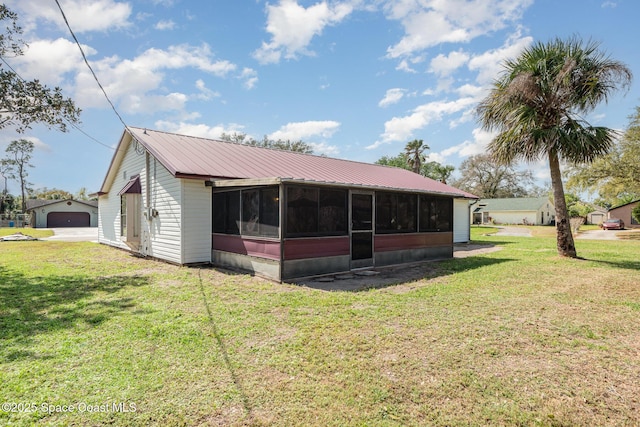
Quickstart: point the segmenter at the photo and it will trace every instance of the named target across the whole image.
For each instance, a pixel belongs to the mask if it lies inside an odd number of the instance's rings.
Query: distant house
[[[639,228],[640,224],[633,217],[631,213],[634,208],[640,203],[640,200],[636,200],[629,203],[612,208],[608,212],[608,218],[616,218],[621,219],[625,222],[625,227],[630,228]]]
[[[595,209],[587,214],[586,223],[596,225],[601,224],[607,217],[607,210],[606,208],[594,205],[592,208]]]
[[[536,198],[507,198],[481,199],[472,206],[471,223],[476,224],[516,224],[539,225],[551,225],[555,217],[554,205],[548,197],[538,197]]]
[[[27,213],[30,214],[30,223],[32,227],[37,228],[78,227],[98,227],[98,201],[86,201],[66,199],[60,200],[51,200],[29,199],[26,201],[27,207]]]
[[[179,264],[206,263],[237,269],[281,281],[296,278],[427,260],[452,257],[454,241],[469,241],[469,201],[477,198],[473,195],[406,170],[376,165],[129,127],[123,133],[99,193],[99,239],[101,243],[129,250],[135,253]]]

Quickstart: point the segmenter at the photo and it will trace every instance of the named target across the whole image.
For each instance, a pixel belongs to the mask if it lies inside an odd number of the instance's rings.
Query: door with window
[[[364,268],[373,266],[373,230],[374,222],[373,213],[374,211],[373,206],[374,198],[372,192],[351,192],[351,219],[350,223],[351,247],[351,269]]]

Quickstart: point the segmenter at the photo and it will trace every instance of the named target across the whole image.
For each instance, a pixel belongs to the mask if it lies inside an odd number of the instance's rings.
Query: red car
[[[619,230],[623,230],[624,228],[624,224],[623,220],[619,219],[608,219],[603,222],[600,226],[603,230],[612,230],[616,229]]]

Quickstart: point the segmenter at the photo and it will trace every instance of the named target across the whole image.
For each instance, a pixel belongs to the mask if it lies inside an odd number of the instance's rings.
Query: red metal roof
[[[407,170],[379,165],[266,148],[132,127],[127,127],[131,135],[167,168],[174,176],[225,179],[275,178],[348,185],[360,187],[410,190],[424,192],[439,193],[468,198],[478,198],[471,194]]]

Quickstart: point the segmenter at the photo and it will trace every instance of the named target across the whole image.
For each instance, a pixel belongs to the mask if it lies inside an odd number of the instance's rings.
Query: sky
[[[9,142],[24,137],[36,145],[28,178],[34,188],[58,188],[74,194],[84,187],[89,193],[99,191],[125,125],[217,139],[223,133],[243,133],[250,137],[302,141],[312,145],[316,154],[371,163],[383,157],[400,154],[409,140],[420,139],[429,146],[428,159],[456,167],[455,178],[461,163],[471,155],[482,153],[493,136],[481,128],[473,111],[499,73],[505,59],[514,58],[531,43],[575,36],[598,42],[605,53],[627,65],[636,76],[629,91],[617,92],[585,118],[592,124],[623,130],[640,99],[640,57],[638,53],[640,2],[633,0],[344,0],[329,1],[263,0],[58,0],[61,7],[113,109],[84,61],[55,0],[5,0],[5,5],[18,14],[27,48],[23,56],[6,60],[25,80],[37,79],[51,87],[58,87],[82,109],[81,124],[65,133],[38,125],[21,135],[9,128],[0,129],[0,158]],[[550,182],[545,161],[520,166],[531,170],[542,187]],[[18,184],[9,180],[9,192],[19,194]]]

